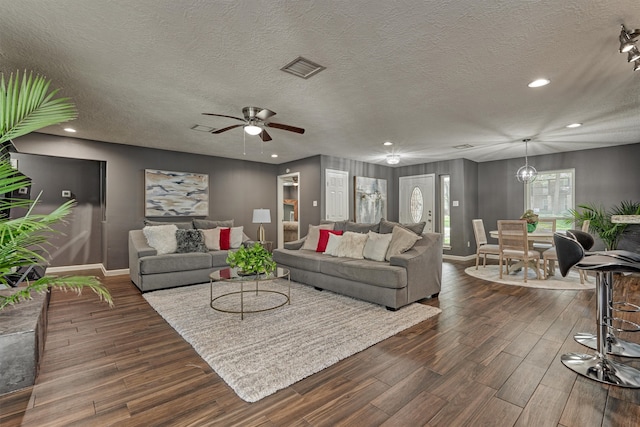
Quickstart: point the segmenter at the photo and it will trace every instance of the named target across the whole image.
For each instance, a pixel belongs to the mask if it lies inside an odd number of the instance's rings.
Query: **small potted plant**
[[[527,230],[528,232],[532,232],[536,229],[538,222],[539,218],[538,215],[533,212],[533,210],[529,209],[527,209],[520,218],[521,219],[526,220],[527,224]]]
[[[276,267],[276,263],[273,261],[272,256],[260,243],[256,242],[251,246],[249,248],[242,246],[233,252],[230,251],[226,260],[230,267],[237,269],[239,275],[247,275],[268,274],[274,271]]]

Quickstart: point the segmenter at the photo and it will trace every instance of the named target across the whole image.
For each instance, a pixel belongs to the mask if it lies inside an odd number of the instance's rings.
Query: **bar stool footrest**
[[[631,313],[640,312],[640,306],[639,306],[635,304],[624,301],[620,301],[616,302],[611,302],[610,306],[613,311],[622,312],[626,312]]]

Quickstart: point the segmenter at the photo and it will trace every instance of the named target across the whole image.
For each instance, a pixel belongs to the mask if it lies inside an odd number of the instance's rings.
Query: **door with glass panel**
[[[434,197],[435,185],[435,174],[420,175],[408,176],[399,178],[399,219],[401,223],[410,223],[427,222],[423,232],[433,232],[434,211],[435,201]]]

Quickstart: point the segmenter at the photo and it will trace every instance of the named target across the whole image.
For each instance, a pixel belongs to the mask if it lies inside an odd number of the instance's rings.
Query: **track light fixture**
[[[640,59],[640,50],[636,47],[636,43],[640,37],[640,29],[636,29],[630,32],[623,24],[621,27],[621,31],[619,37],[620,44],[619,51],[621,53],[628,53],[628,63],[634,63],[634,71],[638,71],[639,67],[635,62]]]

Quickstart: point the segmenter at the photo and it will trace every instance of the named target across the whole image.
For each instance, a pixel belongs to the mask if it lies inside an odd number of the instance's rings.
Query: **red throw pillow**
[[[221,228],[220,231],[220,250],[226,250],[230,249],[230,228]]]
[[[317,248],[316,247],[316,252],[325,252],[329,237],[329,234],[342,235],[344,231],[338,230],[334,230],[320,229],[319,232],[320,232],[319,237]]]

